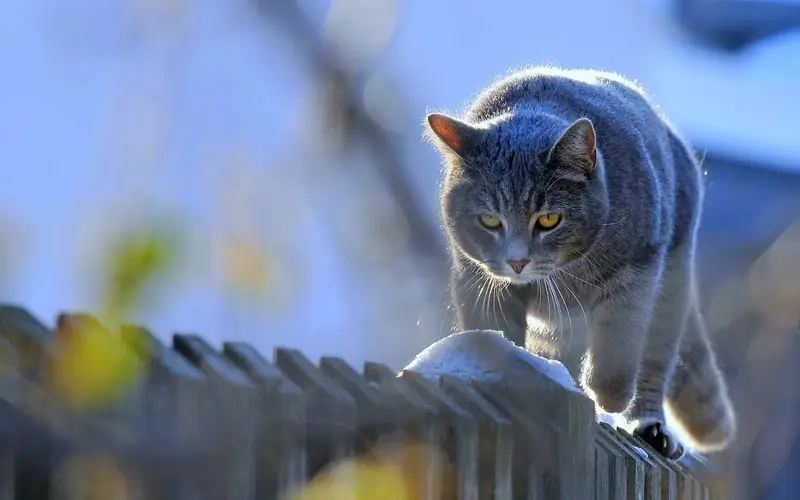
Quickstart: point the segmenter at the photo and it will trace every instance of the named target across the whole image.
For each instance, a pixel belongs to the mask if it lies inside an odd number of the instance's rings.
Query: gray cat
[[[452,254],[452,291],[459,329],[498,329],[510,339],[538,354],[567,358],[574,331],[586,326],[585,345],[581,350],[580,383],[603,411],[623,414],[641,436],[667,457],[680,458],[684,448],[665,426],[665,405],[684,432],[684,441],[700,452],[720,451],[732,441],[736,423],[727,388],[715,360],[699,309],[694,266],[696,241],[703,196],[703,174],[691,148],[637,85],[613,73],[540,67],[516,71],[480,93],[461,119],[434,112],[426,117],[426,133],[444,157],[446,173],[441,195],[441,211]]]

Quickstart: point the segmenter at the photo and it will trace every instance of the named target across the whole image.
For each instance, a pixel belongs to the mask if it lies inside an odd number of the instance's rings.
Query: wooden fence
[[[508,383],[505,378],[468,380],[458,371],[434,379],[411,366],[400,374],[380,363],[366,363],[360,371],[336,357],[323,357],[316,365],[297,350],[279,348],[269,360],[245,343],[230,342],[217,349],[196,335],[173,335],[171,345],[165,345],[141,327],[124,326],[117,336],[103,329],[106,340],[119,338],[144,367],[130,378],[112,404],[76,407],[58,386],[56,362],[79,324],[99,326],[95,319],[81,315],[61,315],[51,330],[22,308],[0,306],[0,402],[2,406],[0,473],[0,500],[15,499],[219,499],[337,498],[567,499],[700,499],[729,498],[725,478],[693,465],[690,469],[662,459],[640,440],[597,421],[592,402],[534,366],[523,384]],[[115,375],[113,366],[72,366],[100,384]],[[371,485],[371,495],[342,496],[342,478]],[[404,460],[390,459],[387,450],[412,450]],[[393,482],[375,471],[394,471],[405,483]],[[376,477],[359,477],[359,463],[373,466],[364,470]],[[373,467],[392,462],[394,467]]]

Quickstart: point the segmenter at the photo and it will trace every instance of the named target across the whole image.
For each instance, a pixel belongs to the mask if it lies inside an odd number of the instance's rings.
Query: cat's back
[[[664,117],[639,85],[616,73],[591,69],[566,69],[543,66],[521,69],[501,78],[478,94],[466,111],[466,120],[474,123],[489,120],[498,116],[525,110],[535,110],[552,113],[571,120],[580,116],[587,116],[595,122],[610,117],[617,117],[619,123],[641,122],[655,126],[668,125]]]

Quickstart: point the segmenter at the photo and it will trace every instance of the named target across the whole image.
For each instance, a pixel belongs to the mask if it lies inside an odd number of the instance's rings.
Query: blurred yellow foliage
[[[442,453],[435,447],[418,443],[396,444],[380,446],[367,456],[342,461],[314,478],[309,483],[291,495],[288,500],[421,500],[431,498],[439,500],[454,499],[456,494],[455,477],[451,466]]]
[[[55,487],[59,498],[79,498],[89,500],[126,500],[132,496],[130,493],[132,485],[114,461],[109,457],[87,455],[71,457],[62,463],[56,474],[57,479]]]
[[[290,500],[336,500],[340,499],[357,500],[408,500],[412,499],[410,486],[399,469],[386,464],[352,461],[341,463],[331,471],[317,478],[293,496]]]
[[[96,407],[111,403],[131,388],[145,365],[119,335],[107,329],[98,321],[90,317],[72,316],[59,318],[49,372],[51,389],[68,404],[76,408]],[[107,258],[100,316],[110,328],[115,328],[135,306],[140,303],[149,284],[157,277],[165,272],[176,260],[175,232],[167,227],[130,230],[115,240]]]
[[[265,293],[272,269],[270,261],[266,253],[253,242],[242,239],[236,241],[226,242],[222,249],[226,280],[236,289],[248,294],[261,295]]]
[[[131,310],[143,296],[145,289],[155,277],[165,272],[176,260],[175,227],[161,226],[143,229],[134,229],[120,236],[115,242],[108,255],[105,275],[107,279],[104,285],[102,310],[104,314],[112,320],[118,320]]]
[[[66,403],[75,408],[95,407],[110,403],[123,394],[134,382],[141,371],[143,363],[133,351],[125,344],[119,336],[111,333],[92,318],[73,317],[60,320],[56,333],[53,356],[49,372],[51,387]]]

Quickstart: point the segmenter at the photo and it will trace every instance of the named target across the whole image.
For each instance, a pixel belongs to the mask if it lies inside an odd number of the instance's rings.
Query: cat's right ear
[[[580,118],[571,124],[556,141],[549,154],[549,159],[578,172],[582,175],[590,176],[594,173],[597,161],[596,142],[596,134],[592,122],[586,118]]]
[[[453,153],[463,158],[468,157],[473,150],[479,145],[482,138],[482,131],[479,129],[465,122],[440,113],[432,113],[427,115],[426,120],[427,127],[426,134],[432,140],[441,148],[443,147]]]

